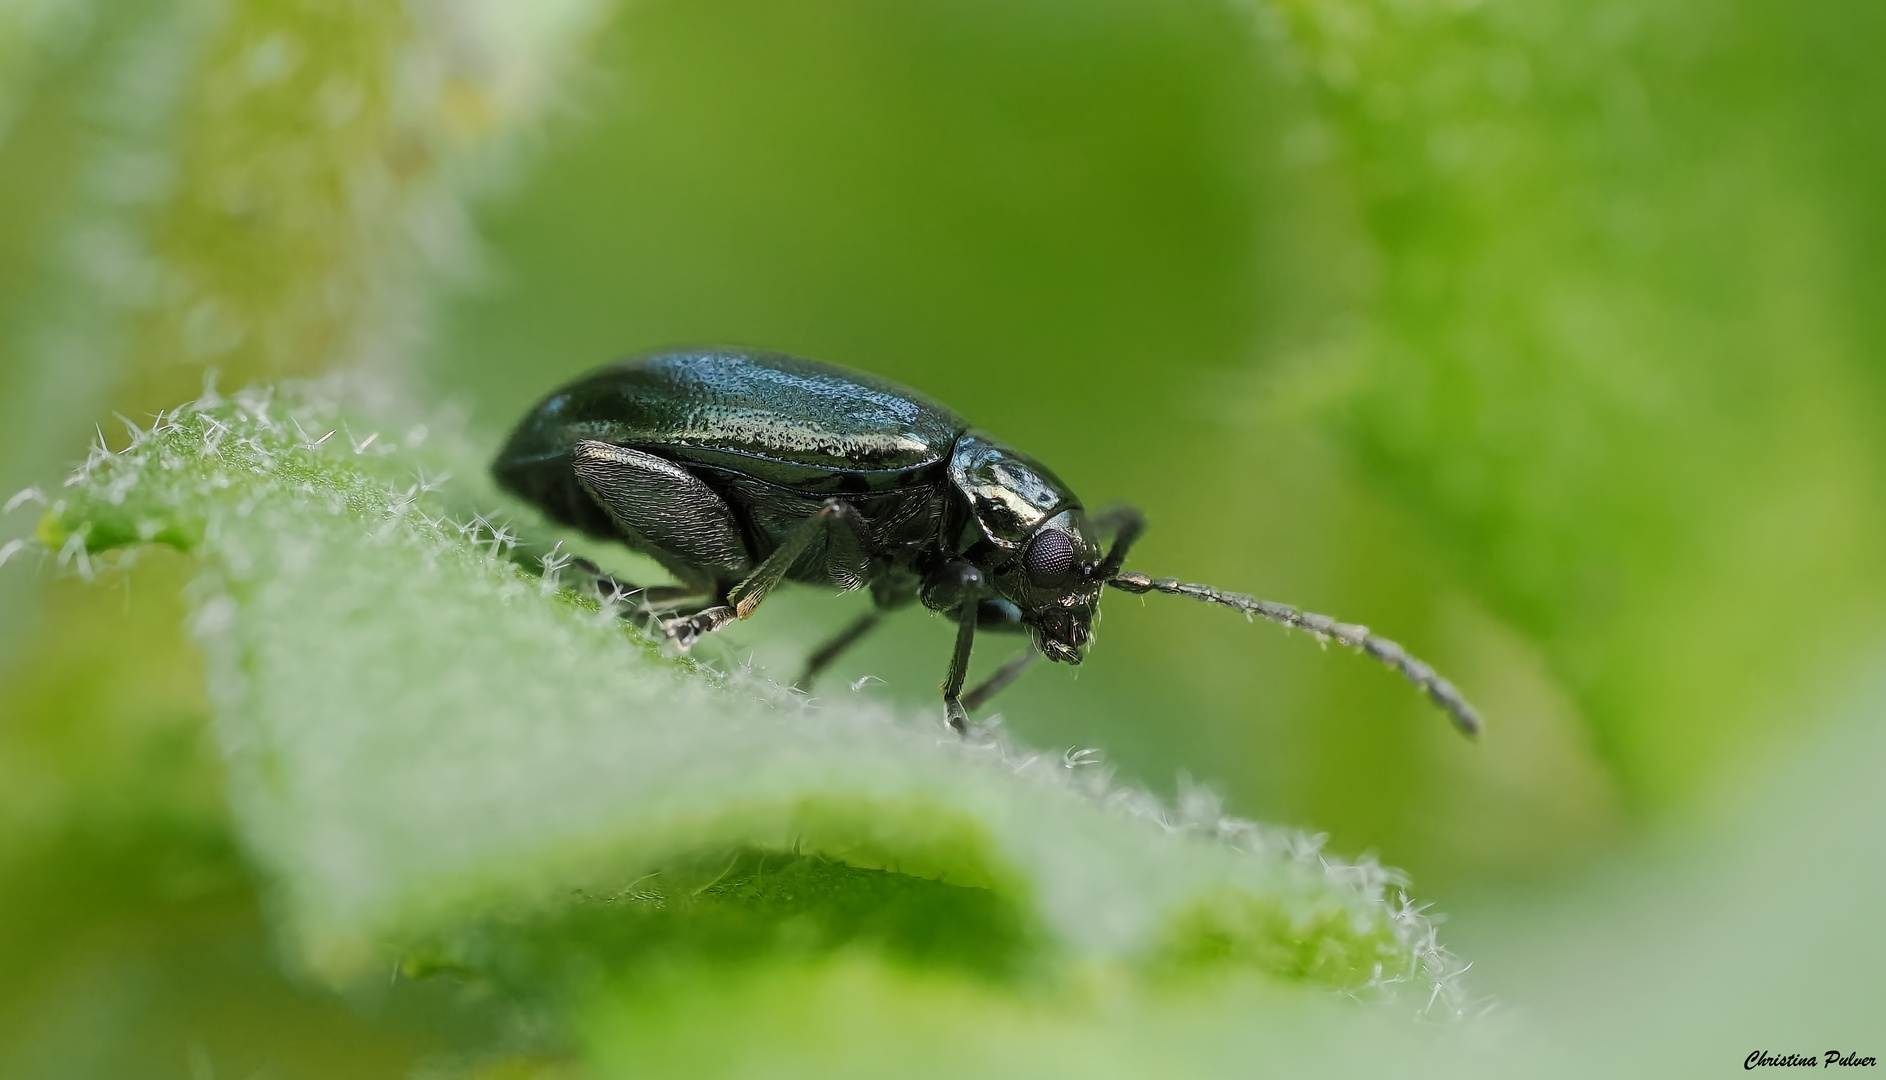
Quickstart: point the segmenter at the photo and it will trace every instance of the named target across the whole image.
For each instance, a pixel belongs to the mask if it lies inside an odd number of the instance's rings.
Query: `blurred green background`
[[[0,488],[55,487],[94,429],[187,399],[213,366],[225,385],[351,366],[375,369],[417,400],[454,402],[485,447],[549,388],[607,359],[668,344],[711,342],[774,348],[869,370],[912,385],[1050,464],[1092,504],[1132,501],[1153,523],[1132,564],[1365,622],[1447,672],[1488,716],[1488,736],[1470,745],[1400,682],[1362,659],[1186,602],[1113,596],[1087,665],[1034,672],[998,703],[1010,731],[1043,748],[1101,747],[1123,775],[1170,795],[1181,773],[1224,794],[1231,812],[1330,833],[1333,851],[1377,851],[1456,918],[1461,939],[1497,956],[1540,913],[1619,869],[1672,836],[1731,834],[1749,784],[1833,731],[1876,726],[1886,570],[1886,305],[1876,295],[1886,275],[1886,12],[1876,4],[1071,0],[650,0],[598,10],[551,70],[467,45],[418,116],[401,96],[430,60],[410,40],[470,30],[424,5],[15,3],[0,18]],[[26,554],[0,574],[0,1034],[17,1058],[99,1076],[191,1024],[310,1075],[401,1070],[483,1021],[424,995],[369,1017],[276,975],[252,884],[223,822],[198,661],[181,630],[186,560],[156,553],[107,587],[62,578]],[[843,662],[829,684],[875,674],[869,694],[930,707],[950,630],[912,612]],[[863,601],[797,590],[714,646],[788,678],[814,632],[841,624]],[[1813,828],[1871,847],[1879,822],[1864,803]],[[555,87],[508,114],[499,71]],[[6,517],[0,541],[31,531],[31,506]],[[154,1075],[196,1068],[179,1050]]]

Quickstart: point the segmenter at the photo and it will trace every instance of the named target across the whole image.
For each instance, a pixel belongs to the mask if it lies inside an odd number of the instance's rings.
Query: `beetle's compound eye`
[[[1069,534],[1058,529],[1048,528],[1038,533],[1029,547],[1025,557],[1025,567],[1030,583],[1036,587],[1051,588],[1064,586],[1073,578],[1076,565],[1076,546]]]

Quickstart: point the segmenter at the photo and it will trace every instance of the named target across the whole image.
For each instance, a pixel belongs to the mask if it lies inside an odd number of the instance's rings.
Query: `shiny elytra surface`
[[[876,377],[786,355],[717,349],[673,352],[619,362],[599,369],[559,390],[536,407],[516,431],[497,462],[500,470],[521,470],[565,455],[585,438],[622,446],[652,448],[677,461],[726,466],[737,457],[744,472],[789,487],[832,473],[890,473],[924,469],[942,462],[967,425],[957,414],[904,387]]]

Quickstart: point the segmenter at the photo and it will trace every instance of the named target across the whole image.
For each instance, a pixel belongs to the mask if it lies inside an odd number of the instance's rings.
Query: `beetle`
[[[635,591],[665,617],[662,629],[684,652],[703,636],[752,615],[784,580],[869,590],[874,608],[813,652],[797,685],[803,688],[888,613],[917,601],[958,624],[942,692],[947,724],[961,733],[971,712],[1008,684],[1037,656],[1075,666],[1085,657],[1103,588],[1188,597],[1296,628],[1357,649],[1403,674],[1470,736],[1481,729],[1479,715],[1450,682],[1397,645],[1359,626],[1240,594],[1124,570],[1126,556],[1145,526],[1140,513],[1123,506],[1090,515],[1071,489],[1043,464],[973,428],[953,411],[886,379],[780,353],[703,347],[657,353],[606,365],[551,393],[521,420],[492,466],[497,482],[559,522],[651,556],[679,580],[679,586]],[[966,695],[962,689],[977,632],[1026,632],[1030,646]]]

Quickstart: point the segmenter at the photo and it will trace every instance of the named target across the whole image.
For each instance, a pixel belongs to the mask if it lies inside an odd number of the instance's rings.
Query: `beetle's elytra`
[[[870,590],[874,609],[810,656],[802,687],[890,611],[916,601],[955,620],[959,629],[942,691],[948,724],[962,732],[968,713],[1008,683],[1038,654],[1069,665],[1081,663],[1103,587],[1188,596],[1299,628],[1362,650],[1408,677],[1470,735],[1479,732],[1479,716],[1450,683],[1395,644],[1361,627],[1238,594],[1122,570],[1127,552],[1144,527],[1139,513],[1123,507],[1089,517],[1078,497],[1044,465],[972,428],[952,411],[889,381],[805,359],[730,349],[664,352],[605,366],[552,393],[521,421],[492,467],[499,484],[564,523],[654,557],[681,581],[677,588],[642,591],[644,600],[671,614],[663,628],[680,647],[754,612],[782,579]],[[1031,647],[968,694],[961,693],[976,631],[1027,631]]]

